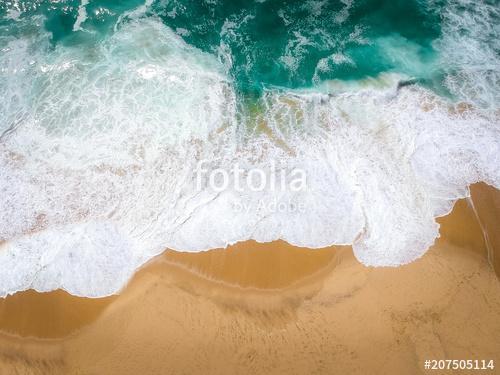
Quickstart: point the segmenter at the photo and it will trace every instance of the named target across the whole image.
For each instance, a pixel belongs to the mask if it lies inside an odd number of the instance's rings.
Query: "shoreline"
[[[423,360],[429,358],[500,359],[500,344],[496,338],[500,333],[500,283],[498,279],[498,236],[492,228],[498,227],[500,211],[500,193],[484,184],[476,184],[471,189],[473,206],[465,199],[458,201],[449,215],[439,219],[441,236],[427,254],[411,264],[395,268],[372,268],[361,265],[355,258],[350,247],[335,247],[319,250],[299,249],[282,242],[269,244],[241,243],[227,249],[217,249],[202,253],[182,253],[167,251],[140,269],[120,295],[101,299],[73,297],[61,291],[47,293],[21,292],[0,302],[0,373],[16,370],[38,375],[47,365],[54,374],[100,373],[123,374],[164,372],[211,373],[301,373],[315,371],[319,373],[397,373],[422,370]],[[497,276],[488,262],[488,246],[490,261],[497,271]],[[483,230],[487,233],[488,245],[483,236]]]

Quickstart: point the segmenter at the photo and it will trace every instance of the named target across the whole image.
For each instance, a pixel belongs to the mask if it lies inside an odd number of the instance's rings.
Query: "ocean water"
[[[222,0],[3,0],[0,4],[0,240],[0,297],[30,288],[45,291],[62,288],[76,295],[97,297],[119,292],[139,266],[167,248],[188,251],[201,251],[250,239],[263,242],[282,239],[299,246],[317,248],[335,244],[351,244],[359,261],[371,266],[396,266],[416,260],[432,245],[440,230],[434,218],[447,214],[457,199],[468,196],[468,185],[482,180],[500,189],[500,7],[497,0],[338,0],[334,1]],[[232,182],[222,191],[215,190],[206,175],[199,179],[200,160],[208,171],[241,169],[244,176],[258,168],[273,180],[299,169],[306,173],[307,189],[237,188]]]

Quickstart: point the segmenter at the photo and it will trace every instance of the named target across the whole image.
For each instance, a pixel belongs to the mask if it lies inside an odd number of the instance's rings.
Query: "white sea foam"
[[[234,86],[217,59],[185,44],[173,31],[152,18],[120,23],[114,35],[92,50],[61,46],[51,49],[46,35],[28,35],[23,39],[3,41],[0,63],[1,120],[0,159],[0,240],[6,241],[0,248],[0,296],[31,288],[44,291],[62,288],[76,295],[96,297],[115,293],[125,284],[136,268],[168,247],[185,251],[200,251],[250,239],[269,241],[281,238],[293,244],[315,248],[335,244],[352,244],[357,258],[367,265],[394,266],[410,262],[423,254],[439,234],[435,217],[447,213],[455,200],[468,195],[468,184],[481,180],[500,188],[500,133],[497,113],[454,104],[417,85],[398,88],[398,82],[406,77],[389,74],[348,85],[344,82],[327,82],[321,87],[305,91],[266,90],[254,114],[239,113]],[[210,160],[210,168],[230,168],[236,163],[245,168],[290,170],[298,167],[308,172],[306,191],[212,191],[206,183],[199,191],[195,173],[199,160]],[[271,210],[272,204],[302,203],[306,211]]]
[[[81,25],[87,20],[87,14],[86,7],[89,3],[89,0],[82,0],[80,5],[78,9],[78,15],[73,27],[73,31],[78,31],[82,29]]]
[[[494,1],[454,0],[447,2],[446,7],[435,7],[440,10],[443,21],[442,31],[443,37],[436,41],[435,46],[440,52],[442,67],[447,73],[446,84],[452,92],[462,99],[481,107],[496,110],[500,102],[500,22],[500,7]],[[426,0],[433,6],[435,0]]]

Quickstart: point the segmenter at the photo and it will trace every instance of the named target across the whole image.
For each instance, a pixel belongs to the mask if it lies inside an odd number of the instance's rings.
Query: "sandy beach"
[[[143,267],[120,295],[101,299],[76,298],[61,291],[48,293],[22,292],[0,301],[0,374],[348,374],[423,374],[425,359],[492,359],[500,367],[500,236],[500,192],[481,183],[472,187],[472,199],[459,201],[451,214],[441,219],[441,236],[422,258],[410,264],[396,268],[370,268],[358,263],[348,245],[315,250],[297,248],[280,241],[266,244],[250,242],[197,254],[168,251]]]

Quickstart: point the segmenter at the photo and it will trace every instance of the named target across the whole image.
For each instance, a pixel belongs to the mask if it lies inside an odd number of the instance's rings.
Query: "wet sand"
[[[472,200],[460,200],[450,215],[441,219],[441,237],[427,254],[416,262],[397,268],[367,268],[356,261],[349,246],[316,250],[300,249],[279,241],[269,244],[246,242],[227,249],[195,254],[168,251],[144,267],[119,296],[102,299],[77,298],[60,291],[49,293],[23,292],[0,301],[0,374],[315,374],[424,374],[424,359],[493,359],[500,367],[500,283],[493,269],[499,270],[500,192],[479,183],[472,188]]]

